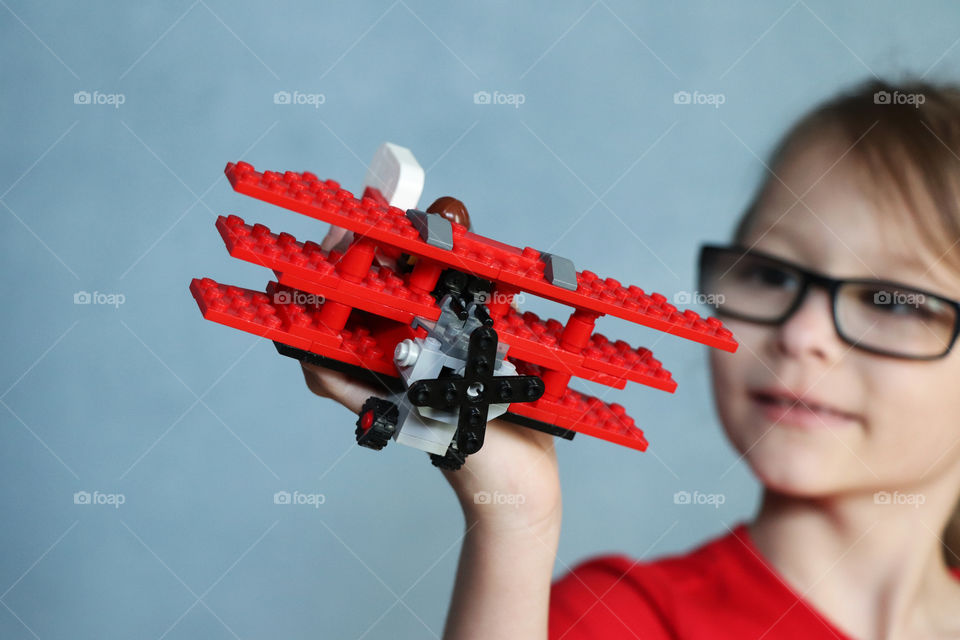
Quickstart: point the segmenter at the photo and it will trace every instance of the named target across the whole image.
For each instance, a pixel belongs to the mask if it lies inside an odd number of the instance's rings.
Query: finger
[[[359,412],[365,400],[372,396],[382,397],[384,395],[372,387],[358,381],[343,373],[331,370],[321,366],[301,361],[301,365],[308,388],[317,395],[333,399],[346,407],[353,412]]]

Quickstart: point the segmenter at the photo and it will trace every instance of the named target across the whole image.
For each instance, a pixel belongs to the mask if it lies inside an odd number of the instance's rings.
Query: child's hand
[[[559,527],[561,512],[561,496],[556,453],[554,447],[554,436],[500,420],[494,420],[488,423],[483,447],[479,452],[468,457],[460,471],[442,471],[458,496],[469,527],[474,524],[503,533],[538,533]]]
[[[479,452],[468,457],[460,471],[441,471],[455,491],[463,509],[468,525],[503,533],[534,533],[547,532],[559,527],[561,512],[561,495],[554,441],[554,436],[494,419],[487,425],[483,448]],[[358,413],[364,401],[372,395],[383,396],[383,392],[353,380],[347,375],[307,363],[301,363],[307,386],[317,395],[335,400],[354,413]]]

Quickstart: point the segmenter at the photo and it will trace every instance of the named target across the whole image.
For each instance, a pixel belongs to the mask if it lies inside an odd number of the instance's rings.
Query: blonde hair
[[[794,149],[826,137],[844,144],[849,156],[860,162],[876,194],[898,198],[907,206],[888,208],[902,213],[906,222],[915,226],[925,244],[960,274],[960,87],[934,84],[918,80],[895,84],[881,81],[868,81],[817,106],[790,128],[774,150],[768,164],[775,170]],[[960,566],[960,507],[958,503],[943,533],[945,559],[950,566]],[[735,228],[734,241],[742,243],[751,230],[758,204],[767,186],[768,180],[760,189]]]

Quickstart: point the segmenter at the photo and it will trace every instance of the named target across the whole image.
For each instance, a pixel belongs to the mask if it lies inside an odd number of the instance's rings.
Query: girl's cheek
[[[722,352],[714,349],[710,349],[710,370],[715,393],[715,401],[722,415],[743,414],[747,408],[747,391],[749,384],[756,384],[758,380],[773,377],[760,359],[764,350],[764,341],[768,339],[770,328],[732,320],[726,320],[725,325],[732,330],[740,346],[735,353]]]
[[[905,482],[919,482],[949,467],[960,467],[960,365],[959,354],[952,354],[941,360],[916,362],[878,360],[864,372],[867,391],[865,409],[868,419],[869,457],[876,461],[872,466],[882,478],[895,473]]]
[[[799,486],[810,468],[837,468],[834,474],[821,473],[822,489],[858,486],[883,488],[920,482],[946,469],[955,469],[960,475],[960,350],[941,360],[916,362],[882,358],[859,352],[848,352],[841,362],[834,363],[817,386],[827,385],[830,389],[813,389],[826,395],[836,394],[840,383],[849,408],[863,415],[864,421],[860,431],[821,441],[801,456],[795,442],[779,439],[776,433],[764,434],[767,426],[748,397],[747,389],[752,385],[774,383],[783,364],[762,360],[770,352],[771,328],[734,321],[727,321],[741,347],[734,354],[710,350],[709,358],[714,400],[719,418],[733,445],[741,454],[750,449],[749,460],[759,473],[767,467],[775,468],[792,478]]]
[[[743,342],[735,354],[711,350],[709,357],[713,397],[719,419],[737,449],[743,452],[745,442],[751,437],[747,432],[750,419],[750,409],[747,398],[747,371],[754,356],[744,349]]]

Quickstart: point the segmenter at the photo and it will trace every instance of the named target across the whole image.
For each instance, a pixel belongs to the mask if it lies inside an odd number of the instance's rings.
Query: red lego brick
[[[340,345],[341,341],[339,333],[324,325],[320,322],[319,305],[306,303],[306,298],[303,292],[272,281],[268,284],[266,294],[273,303],[283,321],[287,330],[294,335],[307,339],[314,343],[334,348]]]
[[[613,316],[716,348],[732,352],[736,350],[737,344],[730,331],[723,326],[720,320],[711,317],[703,318],[693,310],[682,311],[667,302],[666,297],[657,293],[648,294],[638,286],[624,286],[612,278],[602,279],[590,271],[577,272],[578,287],[576,292],[554,286],[543,277],[543,263],[541,262],[535,275],[521,269],[513,270],[504,269],[500,275],[500,281],[529,292],[577,308]]]
[[[279,310],[270,296],[265,293],[219,284],[208,278],[192,280],[190,288],[204,318],[222,324],[266,338],[283,342],[299,349],[309,349],[312,342],[308,339],[290,332]]]
[[[541,421],[645,452],[648,445],[642,430],[637,427],[633,419],[627,415],[623,407],[614,403],[608,404],[599,399],[568,388],[559,400],[553,401],[545,396],[534,403],[517,403],[509,405],[509,412]],[[518,372],[527,375],[540,375],[541,371],[537,366],[517,362]]]
[[[380,243],[395,247],[412,254],[426,257],[469,273],[508,284],[525,291],[577,308],[610,315],[727,351],[736,351],[737,343],[718,319],[701,317],[693,310],[680,311],[659,294],[648,294],[636,286],[625,287],[612,278],[601,279],[589,270],[577,273],[578,289],[572,291],[555,286],[547,281],[539,251],[528,247],[523,250],[470,233],[461,225],[453,224],[454,250],[440,249],[423,242],[402,210],[386,207],[369,197],[359,201],[333,181],[321,181],[312,173],[257,172],[249,163],[228,163],[225,173],[236,191],[348,229]]]
[[[373,266],[362,281],[357,283],[345,279],[335,268],[341,254],[334,252],[326,253],[314,242],[300,242],[288,233],[274,234],[264,225],[248,225],[239,217],[232,215],[228,217],[220,216],[216,223],[230,255],[275,270],[281,283],[408,324],[416,315],[436,321],[441,312],[431,296],[414,291],[406,286],[402,278],[386,266]]]
[[[404,325],[373,316],[366,318],[354,317],[341,333],[342,341],[341,347],[335,352],[331,350],[322,350],[316,344],[311,350],[319,354],[338,359],[348,364],[355,364],[375,372],[395,377],[398,373],[393,358],[395,346],[399,340],[412,336],[412,331]]]
[[[520,313],[511,310],[496,321],[495,326],[502,341],[510,345],[508,355],[546,368],[569,373],[574,376],[598,382],[617,388],[623,388],[628,380],[673,393],[677,386],[671,375],[647,348],[635,348],[623,341],[611,342],[600,333],[591,335],[586,346],[579,354],[561,348],[559,340],[564,327],[559,321],[551,319],[544,321],[532,312]]]
[[[209,278],[192,280],[191,290],[204,317],[209,320],[298,348],[391,376],[398,376],[393,360],[393,351],[397,341],[415,335],[413,330],[403,324],[355,311],[344,329],[333,335],[316,320],[323,305],[299,305],[277,302],[273,294],[286,289],[272,282],[268,287],[270,294],[217,283]],[[291,323],[299,326],[295,330]]]
[[[329,296],[323,293],[324,289],[314,283],[280,272],[274,272],[280,283],[289,287],[305,292],[317,294],[321,296],[376,315],[385,318],[407,324],[413,321],[414,314],[374,302],[371,298],[358,295],[353,295],[350,289],[344,290],[338,289],[332,292],[328,292]]]

